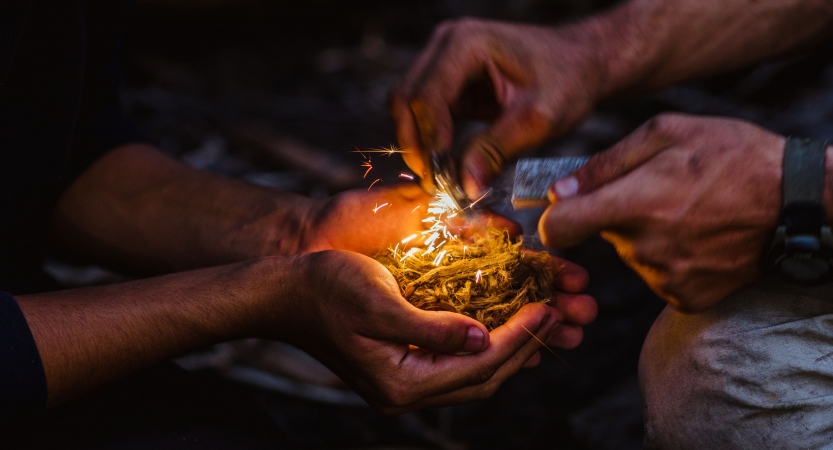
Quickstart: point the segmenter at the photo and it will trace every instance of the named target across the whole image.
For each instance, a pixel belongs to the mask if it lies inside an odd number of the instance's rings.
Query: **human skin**
[[[16,297],[35,339],[46,374],[50,407],[147,366],[213,343],[245,337],[275,338],[301,347],[332,369],[372,405],[387,414],[473,400],[490,395],[505,380],[525,364],[535,364],[539,344],[523,327],[556,345],[572,348],[582,339],[580,326],[595,317],[595,301],[579,293],[587,285],[587,272],[575,265],[553,259],[553,267],[566,265],[556,287],[562,291],[552,306],[530,305],[490,335],[480,322],[455,313],[419,311],[402,298],[395,280],[379,263],[354,251],[372,253],[421,228],[420,216],[409,212],[429,199],[417,185],[341,194],[331,199],[314,200],[241,182],[191,168],[148,145],[134,143],[112,151],[93,164],[62,194],[52,220],[52,238],[68,252],[91,261],[140,273],[180,272],[121,284]],[[386,202],[393,204],[373,214],[374,205]]]
[[[667,114],[656,117],[608,150],[596,156],[564,182],[555,183],[548,192],[553,204],[543,213],[539,228],[544,244],[561,247],[575,245],[598,232],[613,244],[624,261],[638,272],[652,289],[676,308],[683,311],[700,311],[714,305],[729,294],[762,276],[762,254],[772,236],[781,208],[781,178],[785,138],[744,121],[721,118]],[[825,204],[829,212],[833,206],[833,147],[827,147]]]
[[[431,153],[451,150],[455,121],[470,119],[488,120],[488,129],[470,139],[462,149],[459,176],[468,195],[474,199],[503,168],[526,149],[568,132],[588,114],[599,100],[653,90],[686,80],[735,69],[811,45],[833,33],[833,4],[824,0],[727,0],[688,1],[684,0],[631,0],[608,12],[568,26],[552,27],[512,24],[474,19],[452,20],[438,26],[425,49],[391,95],[390,108],[400,145],[413,151],[402,156],[417,175],[427,176],[431,165],[425,163]]]
[[[467,193],[473,196],[524,150],[572,129],[600,99],[649,91],[690,79],[712,75],[799,50],[828,38],[833,30],[833,3],[826,1],[771,0],[761,1],[733,0],[722,1],[632,0],[606,13],[569,26],[554,28],[513,25],[473,20],[453,22],[439,28],[428,47],[392,97],[391,106],[401,145],[419,150],[405,161],[418,173],[424,173],[426,154],[450,148],[454,119],[470,117],[472,94],[460,95],[466,85],[486,74],[495,108],[482,110],[492,122],[484,133],[473,138],[462,150],[460,178]],[[609,151],[596,156],[572,177],[559,181],[551,190],[551,204],[538,225],[544,243],[556,249],[574,244],[597,232],[614,244],[622,257],[670,304],[684,311],[700,311],[760,276],[760,256],[775,227],[780,207],[780,175],[784,138],[746,123],[720,118],[699,119],[678,115],[663,115],[651,121]]]

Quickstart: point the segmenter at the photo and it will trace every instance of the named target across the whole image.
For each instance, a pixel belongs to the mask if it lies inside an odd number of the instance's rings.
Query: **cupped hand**
[[[315,201],[308,214],[309,222],[301,240],[300,253],[337,249],[348,250],[368,255],[393,247],[407,236],[424,231],[427,206],[432,197],[415,183],[404,183],[395,186],[374,188],[370,190],[360,189],[347,191],[327,199]],[[476,212],[448,220],[449,231],[467,239],[490,228],[506,230],[512,235],[518,235],[522,230],[518,224],[504,217],[487,210]],[[408,245],[420,245],[423,236],[411,241]]]
[[[539,229],[543,242],[551,248],[576,245],[597,232],[613,244],[624,261],[640,275],[654,291],[676,308],[686,311],[699,311],[714,305],[730,293],[760,277],[762,251],[770,239],[780,210],[781,196],[780,191],[784,138],[747,122],[729,119],[667,114],[653,119],[609,150],[595,156],[572,176],[554,183],[550,190],[551,204],[541,218]]]
[[[589,276],[586,270],[579,265],[555,256],[549,255],[547,269],[557,275],[554,279],[555,296],[547,306],[553,310],[562,320],[551,333],[546,342],[549,346],[566,349],[572,349],[578,346],[583,340],[583,326],[590,324],[597,317],[598,307],[594,298],[584,293],[589,283]],[[534,251],[524,249],[528,254]]]
[[[430,196],[415,183],[405,183],[390,187],[375,187],[369,190],[361,189],[347,191],[327,199],[316,201],[309,214],[309,225],[302,238],[301,253],[335,249],[348,250],[369,255],[393,246],[407,236],[424,230],[423,221]]]
[[[269,313],[263,315],[263,336],[283,340],[303,349],[329,367],[370,404],[383,412],[394,414],[425,407],[455,404],[488,397],[510,376],[535,354],[541,345],[528,332],[545,339],[562,317],[557,311],[542,304],[527,305],[509,321],[489,334],[483,324],[462,315],[441,311],[422,311],[412,306],[401,296],[397,283],[382,265],[367,257],[352,252],[324,251],[301,256],[296,260],[293,278],[299,280],[292,296],[291,307],[278,313],[276,322]]]
[[[491,121],[488,129],[472,138],[465,146],[461,155],[460,177],[467,194],[473,199],[497,176],[505,164],[516,159],[519,153],[551,137],[565,133],[586,116],[601,93],[604,73],[589,26],[559,29],[468,19],[443,23],[435,31],[428,45],[392,95],[390,105],[400,145],[413,151],[402,154],[406,162],[425,181],[430,175],[430,164],[425,163],[432,152],[444,152],[452,150],[454,119],[485,119]]]

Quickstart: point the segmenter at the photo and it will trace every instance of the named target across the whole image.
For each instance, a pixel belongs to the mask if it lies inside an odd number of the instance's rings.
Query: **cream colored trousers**
[[[640,382],[645,407],[646,449],[782,449],[833,448],[833,285],[809,287],[793,285],[778,281],[764,281],[735,293],[707,312],[695,315],[683,314],[666,307],[654,324],[643,347],[639,365]]]

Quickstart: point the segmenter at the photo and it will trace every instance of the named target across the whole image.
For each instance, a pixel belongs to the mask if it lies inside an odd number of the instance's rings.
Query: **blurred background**
[[[468,16],[551,25],[576,19],[617,3],[610,0],[434,0],[417,2],[400,0],[285,0],[139,0],[125,46],[126,104],[129,113],[163,149],[197,167],[257,183],[321,198],[349,188],[366,187],[376,177],[391,185],[405,168],[399,157],[374,156],[375,176],[362,179],[361,159],[350,150],[386,147],[397,143],[386,106],[387,95],[427,41],[433,28],[444,20]],[[295,348],[277,343],[252,340],[225,344],[179,359],[181,365],[204,377],[223,377],[245,386],[300,449],[642,449],[642,417],[636,370],[641,343],[663,304],[620,262],[608,244],[597,238],[562,255],[586,267],[591,275],[590,293],[600,302],[599,319],[586,329],[586,340],[576,351],[555,350],[565,363],[546,353],[539,368],[522,371],[488,401],[391,417],[378,415],[325,368]],[[672,111],[731,116],[747,119],[782,133],[833,139],[833,50],[823,49],[695,84],[677,87],[643,98],[604,103],[576,132],[532,152],[538,155],[589,155],[605,148],[660,111]],[[76,267],[52,259],[46,269],[68,286],[118,281],[121,276],[96,267]],[[489,205],[524,224],[526,243],[536,246],[535,228],[540,211],[512,212],[505,189],[497,189]],[[512,168],[496,186],[508,186]]]

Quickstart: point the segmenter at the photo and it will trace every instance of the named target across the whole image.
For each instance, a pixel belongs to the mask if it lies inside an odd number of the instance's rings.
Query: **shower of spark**
[[[420,233],[409,236],[403,239],[390,251],[395,259],[403,262],[410,257],[414,257],[418,254],[425,256],[432,255],[434,266],[441,266],[448,258],[447,252],[442,249],[449,242],[459,241],[459,237],[448,230],[448,220],[458,216],[460,209],[448,193],[439,191],[428,205],[425,217],[422,221],[428,228]],[[389,156],[396,153],[406,153],[410,151],[391,147],[369,150],[355,150],[354,152],[361,154],[363,161],[361,166],[367,169],[364,175],[366,177],[373,168],[369,154],[374,153],[385,154]],[[413,180],[415,176],[401,172],[399,177],[404,179]],[[386,203],[372,208],[375,214],[382,208],[390,205]],[[414,246],[406,250],[399,247],[410,243]],[[381,180],[377,179],[368,187],[368,191]],[[410,212],[415,213],[422,206],[417,206]],[[479,283],[481,275],[478,271],[476,282]],[[483,196],[471,204],[479,202]],[[422,242],[418,243],[421,237]]]
[[[447,258],[447,252],[441,249],[449,242],[457,241],[459,237],[448,230],[448,219],[454,217],[459,213],[459,209],[447,193],[438,192],[433,200],[428,206],[426,216],[422,221],[428,228],[420,233],[409,236],[403,239],[400,244],[405,245],[420,237],[423,239],[421,245],[413,247],[406,252],[399,249],[399,244],[394,248],[390,250],[394,258],[403,261],[419,253],[423,256],[434,255],[433,264],[437,266],[442,265]],[[414,208],[413,213],[419,208]]]

